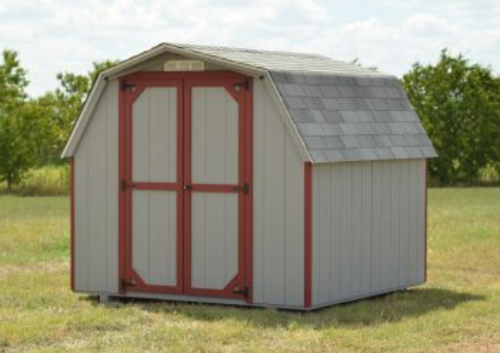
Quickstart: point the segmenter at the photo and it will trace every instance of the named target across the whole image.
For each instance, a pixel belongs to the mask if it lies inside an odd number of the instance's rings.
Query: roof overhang
[[[98,76],[84,104],[80,114],[75,124],[65,147],[61,155],[61,159],[73,156],[89,121],[93,111],[105,89],[107,80],[117,78],[125,74],[134,67],[148,60],[165,53],[172,53],[204,61],[210,63],[223,66],[231,70],[252,76],[264,76],[269,77],[268,70],[248,65],[223,58],[199,52],[193,49],[187,49],[175,44],[163,43],[159,45],[121,62],[112,68],[102,71]]]

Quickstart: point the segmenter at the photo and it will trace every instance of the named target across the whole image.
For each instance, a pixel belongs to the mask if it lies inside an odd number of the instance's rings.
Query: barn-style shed
[[[437,155],[397,78],[317,55],[163,43],[99,74],[62,155],[72,160],[72,241],[71,282],[73,291],[100,295],[103,300],[112,297],[133,297],[277,307],[307,310],[402,289],[426,281],[426,159]]]

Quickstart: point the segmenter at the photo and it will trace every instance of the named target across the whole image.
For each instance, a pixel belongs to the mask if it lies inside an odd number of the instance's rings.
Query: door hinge
[[[121,191],[125,191],[130,188],[132,188],[137,185],[132,183],[127,183],[127,181],[125,180],[121,180],[120,185],[120,187]]]
[[[248,78],[244,78],[246,79],[242,82],[234,84],[234,87],[236,90],[243,89],[247,91],[250,89],[250,79]]]
[[[125,289],[127,287],[132,287],[136,286],[137,283],[136,283],[135,279],[131,278],[127,279],[126,278],[122,278],[121,281],[121,285],[122,289]]]
[[[233,289],[233,293],[236,294],[241,295],[246,298],[248,297],[249,291],[248,287],[246,286],[245,286],[241,288],[240,287],[236,287]]]
[[[131,84],[129,83],[123,82],[121,86],[121,90],[124,91],[134,91],[136,87],[136,85],[135,84]]]
[[[233,187],[234,192],[235,191],[242,192],[245,194],[248,194],[249,192],[250,187],[248,182],[246,182],[241,186],[237,186]]]

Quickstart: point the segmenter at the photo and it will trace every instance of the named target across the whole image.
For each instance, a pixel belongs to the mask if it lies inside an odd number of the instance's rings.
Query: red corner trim
[[[304,308],[310,308],[312,301],[312,162],[305,162],[304,167],[304,219]]]
[[[75,164],[74,157],[71,157],[70,160],[70,258],[70,276],[71,290],[75,292],[75,188],[74,184],[75,176]]]
[[[427,185],[427,175],[428,169],[427,160],[425,160],[425,182],[424,187],[425,191],[424,202],[425,207],[424,212],[424,216],[425,220],[424,225],[425,229],[424,242],[424,281],[427,281],[427,269],[428,245],[427,226],[428,228],[427,211],[428,194]]]
[[[249,89],[246,91],[244,103],[245,107],[245,152],[245,164],[244,168],[246,181],[249,182],[250,188],[249,193],[246,198],[245,206],[245,269],[244,273],[246,285],[248,289],[248,295],[246,299],[247,303],[253,303],[253,184],[253,102],[253,81],[248,78]]]

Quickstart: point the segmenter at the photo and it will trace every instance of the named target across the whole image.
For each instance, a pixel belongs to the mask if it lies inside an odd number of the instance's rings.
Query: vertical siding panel
[[[85,148],[79,148],[76,153],[75,158],[75,245],[75,290],[88,290],[88,261],[87,256],[88,252],[87,248],[88,240],[88,223],[87,219],[88,215],[88,189],[87,191],[88,179],[87,152]],[[85,134],[80,144],[83,145],[88,138]]]
[[[176,197],[175,193],[158,191],[149,191],[149,234],[150,232],[148,259],[149,261],[149,278],[144,278],[149,284],[168,285],[175,285],[176,281],[176,268],[168,266],[172,258],[176,258],[175,236],[176,237],[175,227],[172,233],[172,225],[171,221],[175,222],[176,218],[176,210],[171,208],[171,204],[175,204]]]
[[[390,200],[390,252],[391,256],[389,257],[390,261],[389,268],[390,275],[389,282],[389,287],[396,287],[399,277],[400,267],[399,238],[399,200],[400,186],[401,164],[400,162],[392,162],[390,169],[391,177]]]
[[[341,297],[341,289],[342,269],[341,254],[342,250],[341,246],[342,226],[343,222],[342,213],[343,206],[342,201],[342,193],[344,187],[342,183],[342,168],[332,164],[329,168],[329,172],[331,175],[331,191],[332,191],[330,200],[331,208],[331,235],[333,238],[331,242],[330,256],[331,266],[330,268],[332,277],[331,284],[331,290],[330,292],[333,300],[339,300]]]
[[[253,298],[256,303],[296,306],[303,306],[304,261],[303,257],[304,235],[304,196],[303,163],[292,143],[274,103],[260,80],[254,80],[254,179],[253,183],[254,225],[254,269]]]
[[[262,82],[259,80],[254,81],[253,104],[253,127],[254,129],[253,134],[254,138],[253,151],[253,223],[253,296],[253,300],[258,303],[264,302],[264,286],[263,282],[264,274],[264,228],[263,230],[265,209],[264,200],[265,189],[264,168],[265,150],[264,127],[265,112],[264,111],[264,94]]]
[[[107,109],[106,114],[106,187],[105,191],[106,197],[106,290],[111,293],[118,293],[118,190],[118,83],[116,80],[109,83],[105,96]]]
[[[360,293],[362,289],[362,285],[361,281],[362,277],[362,263],[363,259],[361,259],[362,245],[362,205],[363,201],[362,178],[363,169],[361,163],[352,163],[352,185],[351,185],[352,201],[351,208],[352,232],[350,240],[351,245],[350,258],[351,294]]]
[[[391,266],[390,258],[392,253],[390,248],[391,242],[390,214],[391,190],[391,162],[382,162],[383,180],[382,178],[381,209],[382,233],[381,248],[382,268],[381,275],[382,279],[380,285],[381,288],[387,288],[390,286]]]
[[[409,215],[408,222],[409,234],[408,232],[409,244],[409,252],[408,256],[409,260],[409,280],[412,284],[418,281],[419,267],[416,249],[419,243],[418,236],[418,229],[417,225],[418,217],[418,200],[419,166],[418,162],[414,161],[410,163],[409,178],[409,207],[408,211]]]
[[[424,281],[425,277],[424,275],[425,265],[425,253],[424,249],[425,245],[425,211],[426,207],[425,202],[425,190],[426,186],[425,183],[426,179],[425,160],[420,160],[418,162],[419,176],[417,193],[418,191],[417,205],[418,203],[418,224],[417,228],[418,236],[417,252],[418,264],[418,281]]]
[[[88,246],[89,246],[90,285],[93,291],[104,290],[106,287],[106,225],[106,202],[105,183],[106,179],[105,150],[106,152],[105,140],[106,112],[105,105],[102,101],[96,108],[94,124],[88,133],[91,141],[89,148],[91,152],[89,162],[89,182],[88,186],[90,207],[89,210],[89,225],[90,233]]]
[[[149,126],[150,122],[149,109],[149,104],[150,88],[144,90],[142,94],[138,97],[132,106],[132,139],[134,142],[132,145],[132,179],[135,181],[150,181],[150,160],[149,156],[150,144],[150,138],[149,134],[150,130]]]
[[[132,237],[132,266],[143,279],[147,281],[149,278],[149,249],[150,229],[149,231],[150,220],[149,216],[150,214],[149,209],[150,205],[149,198],[150,191],[134,190],[132,192],[132,227],[131,231]]]
[[[149,152],[148,157],[150,161],[150,177],[148,181],[163,182],[176,182],[176,121],[177,117],[176,112],[176,100],[169,97],[173,96],[175,99],[176,93],[176,88],[149,88],[150,102],[149,110],[150,112],[149,123]]]
[[[285,301],[287,305],[301,306],[304,302],[304,255],[304,221],[303,217],[296,217],[304,214],[304,190],[299,186],[304,185],[303,174],[304,163],[298,157],[293,142],[290,137],[286,134],[285,143],[286,182],[285,199],[285,232],[286,236],[285,251],[285,270],[286,274],[285,283]]]
[[[409,264],[409,206],[409,169],[410,161],[401,161],[400,190],[400,198],[399,213],[400,211],[399,245],[400,262],[399,271],[399,284],[404,284],[409,283],[409,273],[410,269]]]
[[[372,190],[371,186],[372,174],[372,163],[362,163],[362,203],[361,207],[362,209],[361,250],[362,251],[361,258],[361,292],[365,294],[370,292],[370,271],[372,264],[371,254],[372,240],[372,232],[373,228],[372,221],[372,210],[371,206],[372,202]]]
[[[279,117],[274,114],[270,114],[274,109],[272,101],[266,98],[264,103],[266,112],[265,127],[264,133],[265,137],[266,154],[264,163],[265,183],[266,193],[265,191],[264,200],[266,211],[264,224],[265,238],[264,283],[265,287],[264,290],[266,302],[273,304],[284,303],[284,284],[285,272],[284,263],[285,235],[284,222],[285,224],[284,211],[285,207],[284,200],[284,181],[286,181],[284,170],[284,145],[285,131]]]
[[[381,272],[381,262],[382,260],[381,255],[382,223],[381,217],[382,211],[381,197],[382,189],[382,179],[383,181],[382,173],[383,163],[377,162],[372,164],[372,200],[371,204],[372,220],[372,232],[371,255],[370,278],[371,281],[370,288],[372,292],[380,290]]]
[[[343,221],[342,224],[341,249],[340,256],[342,264],[341,283],[341,298],[347,298],[350,294],[352,290],[351,280],[352,280],[351,262],[352,252],[352,179],[351,164],[342,164],[342,180],[343,190],[341,199],[342,207],[342,217]]]
[[[319,277],[319,281],[320,301],[324,302],[329,301],[331,284],[330,283],[330,263],[331,235],[331,231],[330,227],[331,223],[330,217],[331,213],[331,186],[329,168],[328,164],[320,167],[321,173],[318,181],[321,192],[320,192],[318,200],[318,210],[317,214],[319,215],[318,223],[318,245],[319,249],[318,253]]]
[[[312,218],[312,304],[314,305],[321,302],[320,281],[320,249],[320,240],[321,236],[319,222],[320,198],[321,190],[320,177],[322,170],[321,165],[313,165],[312,176],[312,211],[313,209]]]

